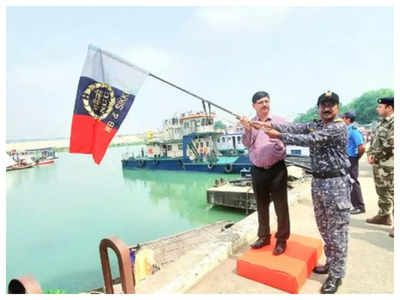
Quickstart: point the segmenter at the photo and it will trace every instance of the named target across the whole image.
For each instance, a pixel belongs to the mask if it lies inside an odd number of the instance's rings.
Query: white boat
[[[36,163],[29,158],[30,157],[21,156],[17,162],[6,153],[5,162],[6,160],[6,171],[8,171],[24,169],[33,167],[35,164]]]

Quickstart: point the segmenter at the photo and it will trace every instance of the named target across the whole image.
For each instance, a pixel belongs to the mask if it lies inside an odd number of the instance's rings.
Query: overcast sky
[[[218,7],[6,7],[7,54],[6,85],[7,89],[6,110],[6,140],[69,137],[77,86],[89,43],[118,55],[155,74],[239,114],[252,115],[251,97],[257,90],[267,90],[271,96],[271,111],[290,120],[316,104],[317,97],[327,89],[338,93],[343,103],[347,103],[370,89],[393,88],[394,65],[393,54],[393,10],[389,7],[262,7]],[[201,102],[152,78],[147,78],[118,134],[134,134],[161,127],[162,120],[184,111],[202,109]],[[234,120],[228,114],[216,110],[218,116],[225,121]]]

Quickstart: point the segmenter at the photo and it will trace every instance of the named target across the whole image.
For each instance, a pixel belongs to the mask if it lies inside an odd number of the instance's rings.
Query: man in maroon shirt
[[[277,240],[273,253],[275,255],[282,254],[286,249],[286,242],[290,235],[290,223],[287,196],[287,169],[284,160],[286,156],[286,150],[285,146],[280,139],[275,139],[271,138],[260,128],[263,122],[286,123],[284,119],[279,117],[270,115],[270,98],[267,92],[261,91],[254,94],[252,100],[256,115],[252,120],[248,120],[245,116],[240,118],[241,123],[245,128],[245,132],[243,135],[243,144],[248,148],[250,161],[252,162],[251,175],[252,173],[252,183],[257,205],[258,219],[258,240],[249,246],[256,249],[270,244],[271,237],[269,219],[269,205],[271,201],[274,203],[275,211],[277,216],[278,228],[275,236]]]

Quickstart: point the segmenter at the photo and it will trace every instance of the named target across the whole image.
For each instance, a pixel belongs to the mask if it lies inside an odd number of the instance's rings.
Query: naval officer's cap
[[[339,96],[335,93],[330,91],[326,91],[326,92],[319,96],[317,104],[318,107],[321,103],[332,103],[333,105],[337,104],[338,106],[339,102]]]

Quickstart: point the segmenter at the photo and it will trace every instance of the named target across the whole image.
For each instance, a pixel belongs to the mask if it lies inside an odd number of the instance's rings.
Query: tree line
[[[378,120],[378,116],[376,112],[377,99],[381,97],[388,97],[394,94],[392,89],[380,89],[376,90],[372,90],[364,93],[359,97],[354,99],[349,103],[345,105],[340,104],[340,113],[343,113],[347,111],[351,111],[356,114],[356,122],[360,124],[368,124]],[[317,107],[316,106],[309,109],[304,113],[298,115],[294,120],[294,122],[305,123],[313,120],[314,119],[319,119],[319,115],[317,111]]]

